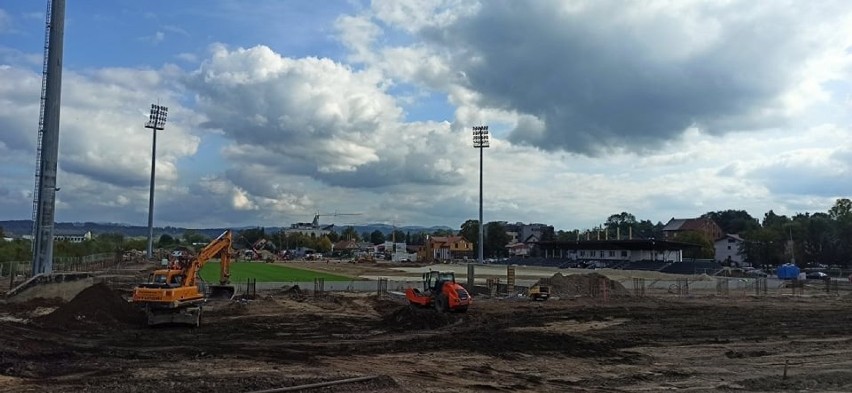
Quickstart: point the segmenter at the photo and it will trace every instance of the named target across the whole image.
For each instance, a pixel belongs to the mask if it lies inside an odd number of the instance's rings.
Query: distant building
[[[695,245],[663,240],[631,239],[633,240],[589,240],[567,241],[544,241],[536,244],[538,254],[545,258],[551,258],[573,260],[580,262],[652,261],[669,262],[683,262],[683,249],[695,248]]]
[[[665,239],[673,240],[677,239],[678,235],[685,232],[695,232],[705,235],[709,241],[713,242],[723,237],[724,234],[721,228],[712,220],[708,218],[676,219],[672,218],[662,229]]]
[[[337,242],[332,245],[332,255],[348,256],[352,256],[359,251],[359,246],[357,241],[351,240],[342,240]]]
[[[506,246],[509,256],[520,257],[524,257],[529,256],[531,248],[528,244],[523,243],[519,242],[515,242],[507,245]]]
[[[65,230],[55,229],[54,232],[54,241],[66,241],[72,243],[81,243],[87,240],[92,240],[93,236],[91,231],[81,231]]]
[[[729,266],[735,266],[739,267],[744,265],[744,258],[740,252],[742,246],[746,241],[736,234],[727,234],[714,242],[715,250],[715,260]]]
[[[554,229],[552,226],[540,223],[534,223],[526,224],[519,222],[511,224],[508,223],[504,224],[506,231],[512,238],[524,243],[530,243],[539,241],[544,238],[546,233],[553,233]]]
[[[428,262],[439,261],[444,261],[456,259],[473,258],[473,244],[465,239],[461,236],[427,236],[425,247],[418,256],[418,259]]]

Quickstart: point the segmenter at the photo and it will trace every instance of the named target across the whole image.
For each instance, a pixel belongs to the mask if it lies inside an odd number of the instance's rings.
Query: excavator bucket
[[[211,299],[218,299],[229,300],[233,298],[235,294],[236,290],[233,285],[210,285],[208,298]]]

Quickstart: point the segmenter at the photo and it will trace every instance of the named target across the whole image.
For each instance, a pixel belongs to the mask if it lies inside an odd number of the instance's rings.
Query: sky
[[[459,225],[478,216],[480,152],[472,146],[472,126],[489,125],[490,147],[483,151],[483,221],[538,222],[566,230],[593,228],[621,211],[655,223],[727,209],[744,210],[760,220],[767,211],[789,215],[827,211],[837,199],[852,195],[852,7],[848,1],[722,1],[378,0],[372,1],[96,0],[67,2],[56,211],[57,222],[106,222],[147,225],[152,133],[143,127],[152,102],[169,107],[167,127],[157,135],[154,223],[158,226],[209,227],[282,226],[309,220],[320,211],[322,224]],[[30,219],[32,211],[46,1],[4,1],[0,3],[0,219]]]

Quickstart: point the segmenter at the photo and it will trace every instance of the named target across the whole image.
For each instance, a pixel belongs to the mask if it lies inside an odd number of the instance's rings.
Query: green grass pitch
[[[259,282],[311,282],[316,278],[323,278],[327,281],[352,281],[353,278],[318,272],[302,269],[278,265],[259,262],[240,262],[231,264],[230,275],[230,281],[235,283],[245,281],[249,278],[255,279]],[[219,281],[219,275],[220,263],[212,261],[206,264],[201,270],[200,275],[205,282],[215,283]]]

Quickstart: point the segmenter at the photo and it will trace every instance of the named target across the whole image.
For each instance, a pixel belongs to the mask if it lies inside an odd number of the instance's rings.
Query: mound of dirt
[[[37,322],[46,326],[51,325],[55,327],[84,327],[99,326],[107,328],[125,325],[135,325],[140,326],[146,324],[146,318],[143,312],[136,306],[124,300],[118,293],[114,292],[104,284],[97,284],[83,290],[69,302],[60,306],[51,313],[35,319]]]
[[[305,301],[306,297],[298,285],[288,286],[284,285],[280,290],[274,293],[278,295],[283,295],[288,296],[292,300],[300,302]]]
[[[598,273],[576,274],[565,276],[560,273],[556,273],[550,278],[541,280],[537,283],[545,285],[549,285],[551,295],[558,296],[597,296],[602,294],[605,288],[608,296],[623,297],[631,296],[629,291],[620,283]]]
[[[411,306],[399,307],[389,314],[384,315],[382,319],[382,325],[387,329],[396,331],[411,330],[431,330],[454,324],[463,320],[465,314],[443,313],[430,308],[422,308]]]

